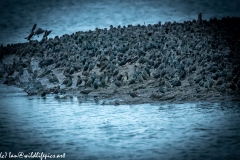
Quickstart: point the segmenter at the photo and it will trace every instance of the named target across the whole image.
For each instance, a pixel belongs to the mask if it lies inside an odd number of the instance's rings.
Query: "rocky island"
[[[171,22],[144,25],[112,26],[102,29],[97,28],[93,31],[90,30],[85,32],[81,31],[68,35],[66,34],[61,37],[50,38],[46,38],[40,41],[34,40],[30,40],[26,43],[13,44],[0,47],[0,75],[1,83],[12,85],[22,88],[29,95],[39,95],[44,97],[48,94],[55,94],[55,98],[62,98],[70,96],[75,96],[79,98],[87,98],[113,100],[114,105],[137,103],[168,102],[209,101],[220,101],[225,100],[236,101],[240,101],[240,17],[226,17],[219,19],[202,20],[200,15],[197,20],[185,21],[183,23]]]

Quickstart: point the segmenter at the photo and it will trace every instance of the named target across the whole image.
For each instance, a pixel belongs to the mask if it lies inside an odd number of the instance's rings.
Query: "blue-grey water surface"
[[[23,152],[27,154],[31,152],[41,152],[53,154],[61,154],[65,153],[66,159],[135,159],[227,159],[233,159],[240,158],[240,104],[236,103],[203,103],[163,104],[156,104],[122,105],[118,106],[108,105],[100,105],[101,101],[97,104],[92,101],[84,101],[75,97],[67,99],[57,100],[51,95],[44,99],[36,96],[29,97],[19,89],[1,84],[0,93],[0,135],[1,139],[0,152],[14,153]]]
[[[95,30],[95,28],[109,28],[110,25],[116,26],[121,25],[121,26],[130,24],[134,25],[141,24],[154,24],[159,22],[174,22],[172,21],[180,22],[197,19],[197,14],[201,12],[203,16],[203,19],[208,20],[215,17],[220,18],[228,16],[235,16],[240,17],[240,0],[157,0],[37,0],[0,0],[0,44],[7,45],[7,44],[28,42],[24,38],[29,35],[33,24],[37,23],[37,28],[41,28],[45,30],[52,30],[51,34],[47,37],[52,38],[58,35],[59,36],[66,34],[71,34],[78,31],[82,31]],[[42,36],[41,34],[38,38],[36,35],[33,39],[41,40]]]

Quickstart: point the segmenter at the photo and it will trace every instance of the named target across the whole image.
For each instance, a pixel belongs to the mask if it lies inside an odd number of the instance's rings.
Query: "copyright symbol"
[[[18,154],[18,158],[23,158],[24,153],[23,152],[19,152]]]

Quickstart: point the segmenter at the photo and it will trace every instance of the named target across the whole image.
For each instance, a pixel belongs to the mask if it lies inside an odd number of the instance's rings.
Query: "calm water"
[[[45,99],[38,97],[28,97],[19,90],[1,84],[0,105],[0,135],[1,139],[0,148],[0,152],[14,153],[23,152],[27,154],[31,152],[41,152],[53,154],[65,154],[65,159],[137,159],[219,159],[240,158],[240,120],[240,104],[234,103],[201,103],[193,104],[189,103],[181,104],[161,104],[123,105],[119,106],[105,105],[100,105],[101,101],[97,104],[93,102],[84,102],[76,98],[61,100],[56,100],[53,96],[49,96]]]
[[[227,16],[240,16],[240,0],[169,0],[92,0],[42,0],[38,1],[28,0],[0,0],[0,44],[7,45],[5,44],[28,42],[24,38],[28,36],[34,23],[37,23],[37,28],[40,27],[45,30],[52,30],[51,34],[48,36],[53,39],[56,35],[61,36],[64,34],[71,34],[77,31],[95,30],[96,27],[101,28],[109,28],[110,25],[116,26],[121,25],[121,26],[130,24],[134,25],[141,24],[154,24],[160,21],[163,23],[167,21],[172,21],[181,22],[194,19],[197,19],[197,15],[201,12],[203,15],[203,19],[207,20],[214,17],[221,18]],[[35,36],[34,39],[41,40],[42,36],[41,34],[40,37]]]

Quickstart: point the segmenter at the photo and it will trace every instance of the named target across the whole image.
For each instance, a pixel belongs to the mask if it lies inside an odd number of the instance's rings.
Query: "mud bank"
[[[181,23],[170,23],[149,25],[125,26],[110,26],[110,28],[99,29],[97,28],[93,31],[82,32],[82,31],[60,37],[45,39],[41,41],[31,40],[26,43],[14,44],[0,47],[0,54],[1,58],[0,69],[0,76],[1,80],[4,84],[16,86],[22,88],[29,95],[39,95],[44,97],[47,94],[55,94],[57,98],[63,98],[69,96],[77,96],[78,98],[113,99],[113,104],[138,103],[167,102],[198,101],[222,101],[229,100],[240,101],[240,95],[240,17],[226,17],[221,19],[211,19],[208,21],[198,19]]]

